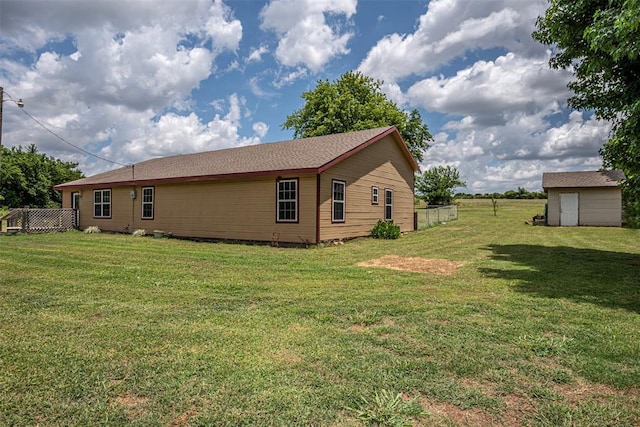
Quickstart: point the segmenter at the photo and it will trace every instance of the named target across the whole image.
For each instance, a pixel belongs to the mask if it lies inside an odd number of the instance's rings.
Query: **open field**
[[[146,425],[169,426],[192,425],[365,425],[380,420],[396,426],[406,421],[425,426],[485,425],[578,426],[632,426],[640,424],[640,231],[620,228],[556,228],[527,226],[524,221],[543,211],[544,201],[499,201],[498,215],[494,217],[490,200],[463,200],[457,220],[390,241],[360,239],[340,245],[308,249],[288,249],[73,232],[36,235],[0,236],[0,425]],[[384,258],[381,264],[399,261],[423,267],[420,273],[357,264]],[[392,400],[400,392],[403,400]]]

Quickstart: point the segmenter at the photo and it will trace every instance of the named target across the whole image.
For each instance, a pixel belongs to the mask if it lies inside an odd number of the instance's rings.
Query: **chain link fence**
[[[416,209],[415,212],[415,220],[416,230],[427,228],[439,223],[446,222],[457,219],[458,217],[458,205],[448,205],[450,206]]]

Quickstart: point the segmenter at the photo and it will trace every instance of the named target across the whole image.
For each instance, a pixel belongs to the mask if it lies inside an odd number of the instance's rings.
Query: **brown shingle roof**
[[[57,185],[55,189],[118,184],[122,185],[158,182],[183,182],[254,176],[263,176],[290,173],[319,173],[384,137],[390,134],[405,153],[414,170],[419,171],[418,166],[395,127],[383,127],[374,129],[293,140],[205,152],[152,159],[135,164],[134,167],[124,167],[67,183]]]
[[[619,170],[613,170],[609,171],[591,171],[569,172],[565,172],[543,173],[542,185],[543,189],[554,188],[572,188],[595,187],[616,187],[620,181],[624,180],[625,176],[623,172]]]

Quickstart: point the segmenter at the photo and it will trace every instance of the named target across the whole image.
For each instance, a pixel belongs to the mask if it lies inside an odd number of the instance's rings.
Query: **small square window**
[[[100,190],[94,190],[94,218],[111,218],[111,189],[102,189]]]

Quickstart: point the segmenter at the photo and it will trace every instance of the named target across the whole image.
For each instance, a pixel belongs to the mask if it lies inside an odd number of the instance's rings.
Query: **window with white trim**
[[[144,187],[141,189],[142,195],[141,201],[142,205],[142,212],[141,219],[154,219],[154,187]]]
[[[283,179],[277,181],[277,222],[298,222],[298,179]]]
[[[111,218],[111,189],[101,189],[93,191],[94,197],[94,218]]]
[[[389,189],[385,189],[385,221],[392,221],[393,219],[393,190]]]
[[[371,190],[371,203],[375,205],[379,204],[379,190],[377,186],[373,186]]]
[[[345,202],[346,184],[344,181],[332,180],[332,222],[345,222]]]

